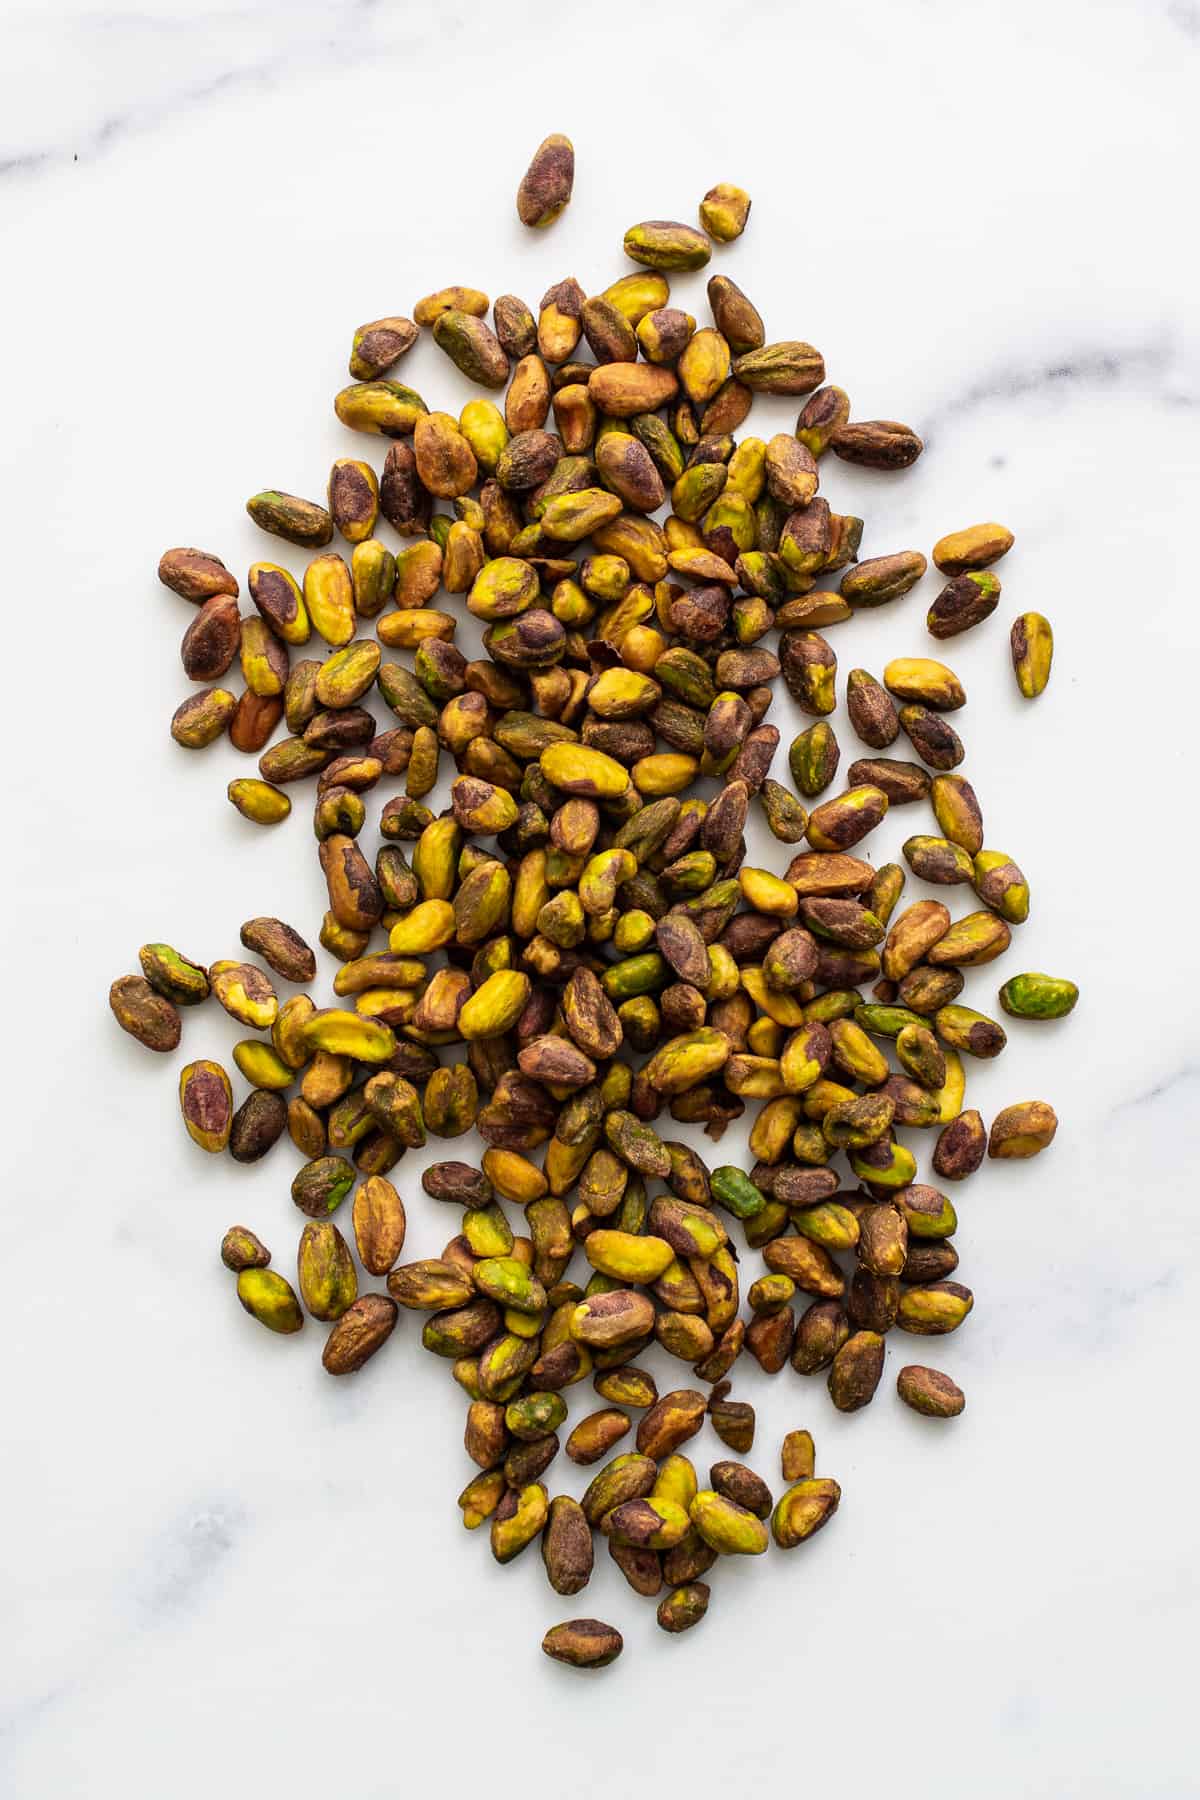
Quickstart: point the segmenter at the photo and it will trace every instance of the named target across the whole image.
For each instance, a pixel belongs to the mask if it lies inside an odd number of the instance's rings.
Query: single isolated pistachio
[[[522,224],[534,229],[544,229],[554,222],[569,203],[573,189],[575,158],[571,140],[563,134],[553,133],[546,137],[538,147],[519,185],[516,201],[517,212]]]
[[[1040,613],[1028,612],[1018,616],[1011,629],[1010,640],[1012,662],[1019,690],[1024,698],[1036,698],[1044,691],[1049,679],[1053,654],[1053,633],[1049,621]]]

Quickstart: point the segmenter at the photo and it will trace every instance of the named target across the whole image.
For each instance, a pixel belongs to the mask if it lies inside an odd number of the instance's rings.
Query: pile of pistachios
[[[825,1379],[836,1409],[865,1407],[881,1382],[888,1331],[942,1337],[964,1323],[974,1297],[955,1277],[956,1208],[945,1191],[917,1180],[920,1141],[939,1182],[960,1183],[990,1157],[1029,1158],[1053,1141],[1057,1117],[1045,1101],[1015,1101],[990,1123],[964,1105],[968,1062],[1004,1051],[1003,1025],[961,1002],[965,972],[1000,957],[1029,913],[1029,884],[1008,853],[990,848],[952,716],[967,698],[953,670],[923,654],[847,674],[845,710],[866,751],[834,795],[838,658],[825,630],[909,592],[928,567],[916,549],[856,559],[864,527],[819,493],[824,455],[883,472],[907,468],[923,451],[918,434],[897,420],[858,421],[810,344],[770,340],[755,306],[726,274],[708,280],[709,325],[673,304],[667,275],[699,269],[746,228],[750,197],[723,183],[700,202],[700,227],[650,220],[625,234],[634,271],[590,297],[574,277],[552,285],[538,308],[457,285],[356,330],[336,414],[349,429],[390,440],[383,466],[339,457],[323,504],[270,489],[246,502],[262,530],[314,554],[302,571],[256,561],[243,616],[238,578],[212,552],[167,550],[158,577],[197,611],[182,640],[184,673],[199,686],[173,715],[175,743],[196,750],[225,737],[259,767],[227,789],[240,813],[265,826],[286,818],[296,782],[314,781],[313,826],[329,899],[318,940],[338,963],[330,1005],[274,985],[314,983],[318,959],[299,931],[273,917],[243,924],[240,955],[203,965],[156,941],[110,992],[117,1021],[151,1050],[174,1051],[186,1009],[214,997],[246,1035],[232,1047],[245,1098],[219,1062],[191,1061],[179,1076],[182,1120],[197,1146],[252,1163],[287,1134],[302,1157],[290,1194],[304,1218],[294,1285],[249,1228],[233,1226],[220,1249],[246,1311],[274,1332],[325,1323],[324,1367],[336,1376],[360,1370],[410,1309],[468,1399],[466,1448],[478,1470],[458,1499],[468,1529],[488,1524],[494,1557],[505,1563],[538,1538],[553,1591],[572,1596],[590,1578],[596,1530],[636,1592],[656,1597],[668,1633],[699,1622],[719,1558],[805,1543],[839,1505],[838,1483],[817,1476],[807,1430],[784,1441],[781,1498],[741,1460],[714,1463],[705,1487],[682,1449],[706,1421],[739,1457],[753,1446],[754,1408],[729,1396],[739,1357]],[[931,556],[947,580],[925,621],[937,641],[979,626],[996,610],[1010,530],[989,522],[943,536]],[[407,1208],[390,1174],[408,1151],[475,1131],[484,1151],[425,1170],[422,1203],[458,1211],[441,1255],[403,1264]],[[424,331],[489,397],[440,413],[392,373]],[[540,146],[517,195],[521,221],[544,229],[570,200],[575,152],[559,135]],[[901,848],[918,880],[971,896],[965,912],[925,897],[901,907],[906,868],[860,853],[893,808],[917,804],[933,815]],[[1021,972],[999,987],[1000,1009],[1020,1019],[1061,1019],[1078,998],[1071,981]],[[568,1459],[601,1466],[580,1502],[546,1488],[571,1390],[584,1382],[601,1401],[565,1437]],[[553,1626],[543,1648],[559,1661],[598,1667],[621,1651],[620,1633],[588,1618]],[[1051,626],[1031,612],[1012,625],[1011,656],[1021,694],[1039,696],[1051,672]],[[898,1396],[919,1413],[946,1420],[966,1404],[950,1376],[916,1363],[899,1370]],[[752,1104],[751,1168],[708,1165],[670,1126],[700,1124],[714,1143]],[[767,719],[778,677],[811,723],[789,747],[790,786],[771,776],[781,733]],[[735,439],[759,393],[803,398],[794,433]],[[778,871],[746,865],[744,833],[754,807],[790,857]],[[688,1366],[696,1383],[663,1394],[636,1358],[653,1344]],[[482,659],[462,655],[453,596],[486,625]],[[741,1303],[741,1264],[729,1221],[764,1264]],[[445,757],[455,766],[446,809],[429,806]],[[391,717],[384,731],[365,702],[377,694]],[[382,843],[363,851],[369,805]],[[238,659],[245,691],[220,686]],[[903,733],[915,761],[887,755]]]

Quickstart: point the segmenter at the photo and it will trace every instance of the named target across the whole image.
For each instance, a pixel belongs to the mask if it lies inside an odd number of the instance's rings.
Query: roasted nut
[[[549,1629],[542,1640],[543,1651],[554,1660],[579,1668],[602,1667],[614,1661],[623,1649],[623,1638],[618,1630],[595,1619],[586,1618],[564,1622]]]
[[[432,326],[434,340],[467,378],[489,388],[504,387],[509,375],[509,359],[496,336],[481,317],[455,308],[449,308],[439,314]]]
[[[270,1253],[254,1233],[244,1226],[234,1226],[227,1231],[222,1240],[220,1251],[221,1259],[225,1266],[234,1272],[240,1272],[245,1269],[266,1267],[271,1260]]]
[[[386,378],[345,387],[334,398],[334,409],[337,417],[347,428],[398,438],[411,435],[416,421],[427,409],[418,393],[399,383]],[[330,519],[325,535],[291,540],[317,544],[328,542],[333,532]],[[314,520],[311,528],[315,533],[318,523]],[[386,504],[382,509],[389,517]],[[275,499],[292,497],[268,496]],[[279,529],[268,525],[266,529]]]
[[[906,425],[890,419],[841,424],[831,434],[830,445],[838,457],[855,465],[880,470],[906,469],[917,459],[923,448],[922,440]]]
[[[965,704],[965,692],[957,676],[945,665],[931,658],[895,658],[886,665],[883,674],[884,683],[890,692],[903,700],[931,707],[938,711],[952,711]]]
[[[306,1163],[293,1180],[290,1192],[294,1203],[308,1218],[321,1219],[333,1213],[340,1205],[353,1185],[355,1172],[351,1164],[343,1158],[335,1156],[324,1156]]]
[[[899,1371],[897,1378],[897,1391],[901,1399],[914,1410],[928,1417],[943,1418],[957,1417],[965,1408],[965,1397],[960,1387],[944,1373],[922,1365],[907,1365]]]
[[[852,725],[862,741],[877,749],[887,748],[899,734],[899,722],[895,706],[885,688],[865,669],[854,669],[847,675],[846,706]]]
[[[1058,1019],[1071,1013],[1079,997],[1078,987],[1072,981],[1039,973],[1026,973],[1010,978],[999,990],[1000,1005],[1012,1016],[1025,1019]]]
[[[990,616],[997,606],[1001,589],[999,580],[988,573],[968,573],[956,576],[948,582],[931,606],[926,617],[927,630],[935,638],[946,639],[972,628]]]
[[[836,655],[829,644],[818,632],[785,632],[780,641],[780,659],[783,678],[790,694],[802,711],[809,714],[826,715],[833,712],[836,702],[835,684],[837,667]]]
[[[642,413],[653,412],[673,398],[678,390],[678,380],[671,370],[646,363],[614,362],[599,366],[588,379],[588,391],[590,398],[601,412],[613,418],[631,418]],[[601,548],[613,549],[612,544],[600,544]]]
[[[835,1408],[843,1412],[855,1411],[868,1404],[873,1397],[882,1374],[885,1352],[883,1337],[875,1332],[862,1330],[855,1333],[844,1341],[834,1356],[828,1379],[829,1392]]]
[[[189,697],[176,710],[171,721],[171,735],[176,742],[186,748],[204,748],[226,732],[238,709],[238,701],[232,693],[225,689],[217,687]]]
[[[883,791],[870,785],[863,785],[845,791],[842,795],[815,808],[810,815],[806,836],[815,851],[822,852],[840,852],[848,849],[864,837],[882,820],[888,809],[888,800]],[[789,871],[788,880],[794,879]]]
[[[570,139],[562,134],[555,133],[546,137],[535,152],[518,188],[516,203],[518,216],[524,225],[541,230],[552,224],[570,201],[574,176],[574,150]]]
[[[266,490],[251,497],[246,503],[246,511],[261,528],[298,545],[309,547],[319,547],[329,542],[333,534],[333,521],[328,511],[317,504],[277,490]]]
[[[992,522],[969,527],[942,537],[934,546],[932,554],[936,568],[949,575],[959,576],[969,571],[985,569],[1006,554],[1014,542],[1014,534],[1004,526]]]
[[[932,884],[947,885],[971,881],[974,873],[972,860],[965,850],[945,838],[920,835],[907,839],[901,848],[910,867],[919,878]]]
[[[949,965],[966,967],[977,966],[995,959],[1007,949],[1011,941],[1011,933],[1007,924],[992,913],[976,912],[956,921],[927,953],[928,962],[938,967]]]
[[[656,1615],[659,1626],[664,1630],[676,1634],[689,1629],[704,1617],[709,1604],[710,1590],[707,1584],[701,1581],[692,1581],[677,1586],[660,1601]]]
[[[220,1064],[207,1060],[190,1063],[181,1071],[179,1083],[180,1107],[189,1136],[203,1149],[215,1153],[224,1150],[229,1141],[233,1112],[231,1087],[228,1076]]]
[[[311,1316],[322,1321],[331,1322],[340,1318],[357,1298],[357,1281],[349,1248],[338,1229],[330,1219],[309,1222],[302,1232],[298,1255],[298,1282],[301,1299]]]
[[[263,917],[247,921],[241,928],[240,937],[244,947],[261,955],[276,972],[289,981],[304,983],[312,981],[316,974],[316,960],[312,950],[298,934],[281,920]]]
[[[815,798],[832,782],[840,759],[840,750],[832,729],[826,722],[820,721],[807,729],[794,740],[789,753],[789,766],[796,785],[807,798]]]
[[[942,1335],[957,1329],[972,1310],[973,1297],[969,1289],[953,1281],[939,1281],[926,1286],[908,1286],[901,1295],[896,1322],[901,1329],[919,1335]]]
[[[761,1554],[768,1548],[769,1534],[763,1522],[747,1509],[710,1488],[697,1494],[689,1509],[691,1521],[704,1541],[721,1555],[740,1554]]]
[[[706,1403],[704,1397],[696,1390],[683,1389],[670,1392],[656,1401],[643,1416],[639,1423],[636,1442],[639,1455],[648,1456],[657,1461],[673,1453],[700,1429],[704,1420]]]
[[[771,1516],[771,1532],[777,1546],[782,1549],[790,1549],[809,1539],[829,1521],[840,1504],[841,1488],[835,1480],[808,1477],[795,1482],[779,1500]]]
[[[305,571],[303,583],[304,603],[314,628],[331,646],[337,648],[348,644],[354,636],[354,587],[352,575],[343,558],[334,552],[311,560]],[[315,682],[314,678],[314,707],[315,711]]]
[[[337,529],[349,543],[358,544],[371,537],[378,513],[378,479],[368,463],[349,458],[339,458],[332,465],[328,486],[329,511]]]
[[[199,605],[216,595],[227,594],[236,598],[239,591],[237,579],[225,566],[219,557],[197,549],[180,547],[167,550],[161,556],[157,570],[159,581],[183,597]]]
[[[181,659],[185,673],[192,681],[209,682],[219,679],[229,670],[237,653],[240,641],[242,624],[236,599],[226,593],[219,593],[203,603],[185,633],[181,645]]]
[[[899,722],[918,754],[929,766],[941,770],[949,770],[961,763],[965,754],[961,740],[947,720],[925,706],[907,705],[899,710]]]
[[[918,551],[905,551],[860,562],[847,571],[840,584],[840,590],[845,599],[858,606],[878,606],[907,593],[925,573],[927,565],[925,557]]]
[[[302,1329],[303,1315],[299,1302],[289,1283],[274,1271],[260,1267],[244,1267],[238,1275],[237,1292],[239,1302],[252,1317],[272,1331],[282,1334],[290,1334]]]
[[[1053,655],[1053,635],[1049,620],[1034,611],[1019,615],[1012,626],[1010,640],[1013,666],[1019,690],[1025,698],[1039,697],[1048,683]]]
[[[369,382],[386,373],[417,341],[420,330],[415,322],[403,316],[390,316],[373,321],[358,328],[354,333],[348,371],[359,381]]]
[[[628,1289],[614,1289],[591,1296],[575,1307],[570,1320],[570,1334],[576,1341],[602,1350],[636,1342],[646,1337],[652,1331],[655,1317],[652,1303],[645,1296]]]
[[[850,401],[843,389],[828,385],[814,393],[801,410],[796,427],[796,438],[808,448],[814,457],[820,457],[828,447],[834,431],[848,421],[850,413]]]
[[[756,309],[738,286],[728,276],[718,275],[710,278],[707,285],[707,295],[716,325],[735,353],[743,353],[761,348],[765,341],[765,332],[762,320]]]
[[[739,382],[752,390],[773,394],[792,395],[805,394],[820,386],[824,379],[825,369],[823,358],[811,345],[796,340],[762,345],[737,356],[733,364],[733,372]]]
[[[395,1327],[399,1311],[394,1301],[384,1295],[368,1294],[357,1299],[341,1316],[334,1325],[325,1344],[322,1361],[327,1372],[333,1375],[343,1375],[355,1372],[380,1349]]]
[[[652,219],[631,227],[624,235],[624,249],[630,259],[652,269],[663,271],[691,270],[703,267],[710,259],[712,251],[711,242],[704,232],[680,223]]]
[[[1053,1141],[1058,1123],[1054,1109],[1046,1102],[1030,1101],[1012,1105],[1002,1110],[993,1121],[988,1140],[988,1157],[1003,1159],[1026,1158],[1036,1155]]]
[[[570,1595],[580,1591],[590,1579],[593,1565],[593,1548],[591,1528],[580,1504],[569,1496],[557,1496],[550,1503],[542,1539],[541,1551],[548,1581],[556,1593]]]

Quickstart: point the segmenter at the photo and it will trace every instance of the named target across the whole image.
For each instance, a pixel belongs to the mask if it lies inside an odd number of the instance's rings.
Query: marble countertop
[[[140,5],[8,9],[0,193],[6,255],[3,349],[9,873],[5,885],[8,1264],[2,1791],[16,1800],[348,1792],[359,1798],[532,1778],[592,1797],[786,1787],[895,1797],[1176,1800],[1199,1791],[1190,1715],[1196,1622],[1195,1477],[1197,954],[1186,916],[1200,876],[1189,790],[1199,634],[1193,529],[1200,388],[1193,209],[1200,10],[1193,2],[963,8],[942,0],[849,0],[840,7],[661,5],[641,20],[572,6]],[[175,656],[189,609],[154,580],[164,545],[211,546],[236,570],[279,551],[243,514],[244,496],[267,485],[318,495],[335,454],[383,455],[332,417],[352,328],[451,280],[529,298],[570,272],[592,292],[625,271],[621,233],[643,216],[687,218],[718,179],[754,194],[749,230],[718,262],[755,297],[772,335],[808,338],[863,416],[911,421],[928,451],[898,480],[831,466],[825,491],[867,521],[863,555],[919,547],[974,519],[1001,518],[1017,533],[996,618],[946,648],[971,697],[960,721],[989,833],[1029,874],[1034,909],[1005,965],[1071,974],[1084,996],[1067,1024],[1014,1027],[1005,1057],[970,1070],[969,1104],[1046,1097],[1062,1119],[1054,1148],[1029,1166],[987,1167],[955,1195],[974,1316],[953,1340],[895,1345],[875,1404],[850,1418],[833,1413],[822,1383],[738,1366],[736,1392],[760,1409],[754,1462],[776,1486],[782,1432],[807,1425],[844,1498],[830,1529],[795,1555],[719,1569],[704,1626],[670,1641],[605,1558],[577,1603],[550,1594],[535,1550],[505,1571],[459,1525],[462,1407],[442,1364],[418,1353],[413,1318],[357,1379],[333,1383],[319,1368],[319,1328],[277,1341],[240,1313],[215,1249],[235,1218],[255,1227],[291,1269],[290,1145],[248,1171],[197,1154],[178,1125],[175,1058],[153,1059],[114,1029],[103,991],[153,938],[206,960],[235,952],[242,918],[278,912],[312,936],[324,904],[303,801],[283,831],[256,832],[224,800],[236,752],[183,757],[165,729],[185,687]],[[550,233],[523,232],[512,199],[529,151],[555,128],[576,141],[575,203]],[[932,574],[905,600],[836,629],[842,670],[924,650]],[[612,1618],[627,1635],[623,1660],[592,1684],[538,1654],[545,1626],[576,1611]],[[943,1429],[898,1405],[894,1369],[927,1352],[967,1389],[967,1413]],[[1008,668],[1007,622],[1028,608],[1052,618],[1057,661],[1044,699],[1021,703]],[[419,1193],[434,1144],[398,1167],[413,1256],[436,1254],[456,1222]],[[458,411],[468,388],[428,341],[402,370],[432,404]],[[213,1008],[184,1024],[187,1055],[229,1055],[230,1023]],[[794,402],[756,407],[752,429],[791,429]],[[901,816],[869,841],[880,861],[914,828]],[[782,694],[772,715],[787,743],[802,722]],[[997,982],[980,970],[963,997],[987,1007]],[[710,1161],[749,1159],[737,1127]],[[704,314],[703,276],[673,291]],[[694,1444],[702,1466],[722,1452],[709,1430]],[[760,836],[751,859],[785,860]]]

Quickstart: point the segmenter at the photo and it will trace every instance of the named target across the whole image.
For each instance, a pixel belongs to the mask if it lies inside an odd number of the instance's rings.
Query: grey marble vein
[[[1118,1102],[1112,1110],[1112,1116],[1132,1111],[1142,1111],[1145,1107],[1177,1093],[1180,1087],[1195,1083],[1200,1076],[1200,1067],[1190,1062],[1165,1075],[1146,1089],[1128,1099]]]
[[[992,403],[1017,403],[1039,395],[1069,396],[1077,392],[1102,390],[1127,381],[1138,381],[1156,404],[1196,405],[1198,396],[1190,391],[1167,383],[1185,365],[1171,337],[1165,335],[1124,349],[1108,350],[1090,347],[1044,360],[1003,366],[982,377],[925,418],[922,434],[928,449],[935,441],[938,429],[952,421],[957,422]]]
[[[290,78],[359,66],[374,56],[380,68],[401,49],[406,57],[459,38],[468,20],[466,13],[447,7],[425,21],[403,23],[378,0],[342,0],[338,5],[266,15],[280,28],[269,36],[270,51],[257,53],[251,37],[263,19],[252,11],[231,16],[199,14],[178,22],[118,13],[75,22],[75,32],[86,41],[75,49],[82,56],[94,55],[100,68],[125,64],[143,76],[134,90],[141,97],[105,113],[61,143],[40,144],[0,154],[0,179],[36,177],[71,164],[93,162],[129,139],[157,131],[220,98],[254,90],[271,91]],[[194,55],[202,63],[213,44],[221,44],[223,65],[214,73],[162,87],[163,70]],[[137,67],[153,52],[152,71]],[[517,7],[518,21],[527,9]],[[96,89],[107,91],[101,78]]]

